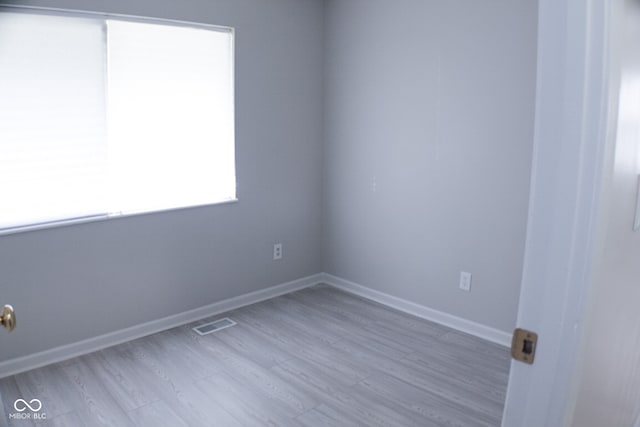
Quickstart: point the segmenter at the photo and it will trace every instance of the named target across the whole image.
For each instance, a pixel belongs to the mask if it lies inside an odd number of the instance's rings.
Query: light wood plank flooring
[[[397,311],[323,285],[307,289],[233,311],[214,318],[227,316],[237,321],[237,325],[206,336],[198,336],[189,328],[212,319],[177,328],[70,360],[0,380],[0,388],[7,415],[16,412],[13,406],[15,399],[40,399],[47,420],[9,420],[9,426],[250,426],[499,426],[504,402],[510,359],[506,348]]]

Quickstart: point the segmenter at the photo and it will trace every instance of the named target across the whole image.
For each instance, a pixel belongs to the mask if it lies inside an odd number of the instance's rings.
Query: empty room
[[[0,426],[517,426],[640,427],[640,322],[638,316],[640,257],[640,3],[635,0],[135,0],[0,0],[0,340]]]

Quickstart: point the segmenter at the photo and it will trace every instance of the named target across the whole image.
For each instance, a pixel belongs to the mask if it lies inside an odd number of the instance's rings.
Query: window
[[[233,100],[233,32],[229,29],[189,26],[163,22],[140,22],[90,16],[68,16],[2,11],[0,15],[0,204],[0,230],[86,218],[103,217],[217,203],[235,199],[234,121]]]

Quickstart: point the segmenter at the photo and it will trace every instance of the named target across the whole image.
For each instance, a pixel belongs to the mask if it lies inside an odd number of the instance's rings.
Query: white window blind
[[[232,31],[89,17],[52,16],[37,14],[0,12],[0,199],[0,230],[85,217],[145,212],[215,203],[235,199],[233,83],[233,44]]]
[[[108,212],[104,195],[106,187],[106,164],[104,60],[102,24],[96,20],[0,12],[0,228],[50,221],[55,219],[80,217]]]
[[[113,210],[144,211],[209,203],[212,199],[221,200],[235,195],[233,129],[231,47],[230,34],[182,27],[115,21],[108,21],[108,135],[114,161],[110,164],[111,175],[114,180]]]

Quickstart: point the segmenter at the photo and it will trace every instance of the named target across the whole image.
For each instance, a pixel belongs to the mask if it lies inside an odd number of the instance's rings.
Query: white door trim
[[[535,365],[512,362],[503,422],[503,426],[563,426],[570,404],[571,385],[583,318],[595,246],[600,191],[610,122],[609,77],[609,6],[607,0],[539,0],[537,84],[533,166],[525,256],[517,326],[538,332],[539,338]]]

